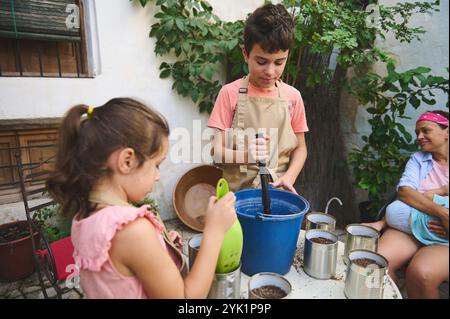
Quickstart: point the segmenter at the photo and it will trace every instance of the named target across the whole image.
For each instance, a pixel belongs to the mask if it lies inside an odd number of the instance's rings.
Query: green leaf
[[[421,102],[420,101],[416,96],[412,95],[409,100],[409,101],[414,108],[416,109],[420,106]]]
[[[160,74],[160,78],[163,79],[168,78],[171,74],[171,70],[169,69],[167,69],[163,71]]]
[[[179,30],[183,32],[186,30],[185,24],[184,24],[183,20],[179,19],[176,19],[175,22],[176,25]]]
[[[191,97],[193,101],[193,102],[197,103],[199,98],[199,93],[197,89],[193,89],[191,92]]]

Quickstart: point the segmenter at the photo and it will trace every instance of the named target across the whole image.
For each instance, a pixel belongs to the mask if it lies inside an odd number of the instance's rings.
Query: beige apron
[[[174,256],[177,260],[177,266],[182,276],[185,277],[187,274],[187,269],[186,265],[187,265],[185,258],[180,250],[173,242],[170,238],[170,236],[158,212],[153,211],[155,217],[160,224],[164,226],[163,229],[163,238],[169,249],[169,254]],[[93,203],[105,205],[129,206],[133,206],[132,205],[120,199],[107,196],[103,196],[98,193],[92,192],[89,197],[89,202]]]
[[[225,133],[225,146],[234,150],[245,150],[246,139],[255,138],[255,133],[261,132],[265,135],[270,135],[269,147],[270,149],[270,156],[267,166],[274,182],[285,173],[289,167],[290,155],[297,146],[298,142],[297,138],[292,128],[288,102],[283,96],[277,82],[278,97],[274,98],[265,98],[248,96],[249,77],[245,77],[239,92],[239,98],[232,124],[232,128]],[[260,184],[259,169],[256,164],[228,164],[226,163],[221,165],[223,172],[223,176],[228,182],[232,191],[236,191],[248,188],[257,188]]]

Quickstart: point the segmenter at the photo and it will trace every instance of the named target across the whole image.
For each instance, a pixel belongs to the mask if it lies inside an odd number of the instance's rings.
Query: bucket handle
[[[259,213],[254,216],[257,218],[262,220],[266,218],[271,219],[280,218],[284,218],[296,216],[301,214],[304,212],[300,212],[298,213],[286,215],[279,215],[267,214],[263,214]]]

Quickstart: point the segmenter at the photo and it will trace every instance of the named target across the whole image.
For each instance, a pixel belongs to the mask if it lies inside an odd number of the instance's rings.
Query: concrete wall
[[[91,79],[27,78],[0,78],[0,119],[26,119],[44,117],[61,117],[70,106],[81,103],[94,106],[103,104],[113,97],[126,96],[138,98],[151,105],[161,112],[168,119],[172,132],[177,128],[186,128],[191,133],[196,125],[199,131],[205,128],[208,117],[204,114],[199,114],[197,107],[188,99],[181,97],[172,90],[172,79],[159,79],[159,66],[163,59],[154,55],[155,39],[148,36],[150,27],[154,22],[155,8],[153,4],[143,8],[137,3],[126,0],[87,0],[88,6],[93,8],[91,13],[94,15],[93,24],[96,19],[98,42],[94,40],[94,50],[99,56],[94,67],[98,75]],[[166,219],[175,217],[172,205],[172,192],[175,184],[181,175],[196,164],[175,164],[167,160],[161,165],[163,179],[156,187],[154,194],[160,203],[163,216]],[[264,0],[212,0],[210,2],[218,16],[225,20],[233,21],[237,19],[244,19],[248,13],[263,4]],[[22,210],[23,204],[5,206],[8,214],[1,214],[9,220],[15,219],[13,211]],[[24,218],[23,212],[19,212],[19,218]],[[172,140],[173,145],[178,140]]]

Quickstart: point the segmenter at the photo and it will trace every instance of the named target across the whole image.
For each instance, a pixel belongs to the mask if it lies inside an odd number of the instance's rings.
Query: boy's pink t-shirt
[[[74,247],[74,260],[80,271],[80,283],[84,293],[88,298],[103,299],[143,299],[148,297],[142,285],[136,277],[128,277],[120,274],[113,264],[108,253],[111,247],[111,242],[117,231],[121,230],[124,226],[140,217],[145,217],[151,222],[155,229],[162,246],[167,250],[162,234],[164,226],[160,224],[151,211],[148,210],[148,206],[143,206],[139,208],[134,207],[114,206],[107,206],[94,214],[82,220],[77,220],[75,216],[72,225],[71,237]]]
[[[239,79],[224,86],[223,86],[217,97],[214,107],[208,122],[208,127],[224,130],[232,127],[232,123],[239,96],[239,89],[242,87],[243,79]],[[293,87],[280,81],[279,80],[278,84],[284,98],[288,100],[291,123],[294,133],[303,133],[309,131],[307,124],[304,105],[300,92]],[[248,96],[259,97],[265,97],[274,98],[278,96],[278,91],[276,87],[271,91],[265,91],[258,88],[249,83],[248,92]]]

